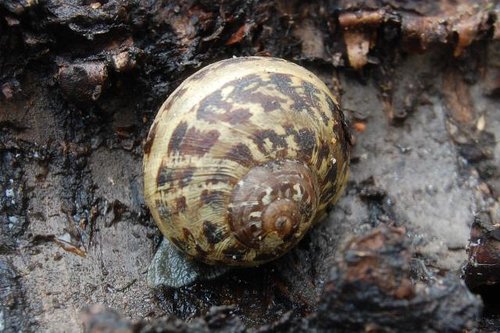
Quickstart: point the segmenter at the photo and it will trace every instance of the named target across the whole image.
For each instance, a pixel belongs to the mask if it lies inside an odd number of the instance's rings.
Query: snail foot
[[[209,265],[190,259],[176,249],[169,240],[163,239],[156,253],[153,258],[148,270],[147,277],[147,282],[150,287],[155,288],[161,287],[178,288],[185,286],[197,281],[214,279],[229,271],[231,267]]]

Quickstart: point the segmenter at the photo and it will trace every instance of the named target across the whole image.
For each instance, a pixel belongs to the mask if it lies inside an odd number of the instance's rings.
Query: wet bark
[[[164,331],[294,331],[321,330],[387,332],[398,331],[460,332],[475,327],[484,332],[496,331],[500,325],[498,298],[484,297],[484,302],[468,291],[461,279],[462,265],[466,284],[473,292],[489,296],[499,291],[500,158],[499,65],[500,9],[495,1],[279,1],[62,1],[4,1],[0,1],[0,331],[74,331],[84,328],[91,333],[111,329],[135,332]],[[350,182],[346,193],[326,219],[284,258],[256,269],[238,270],[211,281],[199,282],[180,289],[152,290],[146,286],[146,270],[161,236],[150,217],[143,200],[141,165],[144,140],[159,106],[182,80],[203,66],[224,58],[249,55],[270,55],[294,61],[317,73],[339,96],[353,133],[354,144]],[[101,303],[112,311],[88,306]]]

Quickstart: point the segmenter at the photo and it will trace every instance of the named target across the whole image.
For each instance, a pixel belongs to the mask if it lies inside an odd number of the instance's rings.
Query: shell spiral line
[[[309,71],[295,64],[277,58],[245,57],[219,61],[200,70],[185,80],[170,96],[163,105],[153,123],[144,148],[145,198],[153,217],[163,234],[178,248],[190,256],[210,264],[219,263],[240,266],[254,266],[277,258],[293,247],[316,222],[325,215],[325,210],[337,200],[345,186],[348,174],[350,147],[349,136],[338,102],[323,82]]]

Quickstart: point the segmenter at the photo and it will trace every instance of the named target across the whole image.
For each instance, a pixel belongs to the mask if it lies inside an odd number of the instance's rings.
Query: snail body
[[[258,57],[244,57],[219,61],[200,70],[185,80],[169,97],[162,106],[154,121],[145,144],[144,167],[145,199],[153,217],[164,236],[177,248],[189,256],[208,264],[223,264],[233,266],[255,266],[278,258],[300,241],[307,231],[324,216],[327,208],[337,200],[345,186],[348,174],[350,142],[348,132],[337,100],[321,80],[304,68],[281,59]]]

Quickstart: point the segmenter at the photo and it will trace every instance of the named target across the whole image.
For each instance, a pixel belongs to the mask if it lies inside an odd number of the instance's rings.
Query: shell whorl
[[[241,266],[254,266],[275,259],[296,243],[311,225],[324,215],[325,209],[339,198],[346,182],[349,163],[349,143],[347,131],[337,100],[321,80],[307,70],[295,64],[277,58],[248,57],[224,60],[205,67],[184,81],[164,103],[154,121],[144,147],[144,185],[145,199],[153,217],[163,234],[177,247],[190,256],[212,264],[218,263]],[[255,207],[244,203],[259,203]]]
[[[298,161],[288,160],[275,160],[251,169],[246,176],[242,178],[233,191],[229,207],[229,221],[230,227],[236,238],[247,247],[258,249],[261,257],[275,257],[280,255],[299,241],[311,224],[316,211],[319,197],[317,179],[306,164]]]

